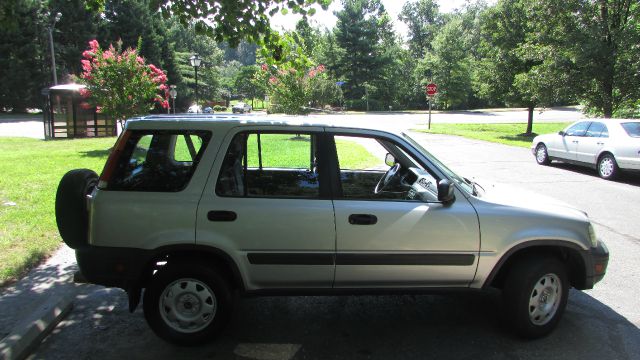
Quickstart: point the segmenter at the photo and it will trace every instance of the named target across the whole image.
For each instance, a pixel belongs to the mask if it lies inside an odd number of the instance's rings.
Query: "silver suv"
[[[166,340],[180,344],[197,344],[213,338],[228,320],[238,294],[342,294],[428,292],[440,290],[501,288],[507,321],[520,337],[537,338],[553,331],[565,309],[570,288],[589,289],[605,275],[609,254],[604,244],[597,239],[586,213],[563,204],[522,196],[521,192],[481,186],[455,174],[405,133],[293,120],[254,119],[213,116],[195,119],[156,116],[129,121],[115,145],[100,177],[88,169],[72,170],[62,178],[57,192],[56,213],[59,230],[65,242],[74,249],[82,276],[91,283],[127,290],[131,312],[136,308],[143,293],[144,316],[155,333]]]

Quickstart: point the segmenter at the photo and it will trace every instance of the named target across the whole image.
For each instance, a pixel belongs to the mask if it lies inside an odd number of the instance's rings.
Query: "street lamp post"
[[[193,67],[194,67],[195,73],[195,87],[196,107],[196,113],[200,112],[199,111],[198,104],[199,100],[198,95],[198,68],[201,64],[202,59],[201,59],[197,53],[190,57],[190,62]]]
[[[172,99],[172,105],[174,114],[174,116],[176,112],[175,107],[175,99],[177,96],[177,94],[176,85],[170,85],[170,89],[169,93]]]
[[[51,55],[52,69],[54,85],[58,85],[57,79],[57,75],[55,61],[54,45],[53,40],[53,36],[52,34],[55,24],[61,19],[62,15],[59,11],[52,20],[49,27],[48,28],[48,32],[50,47]]]

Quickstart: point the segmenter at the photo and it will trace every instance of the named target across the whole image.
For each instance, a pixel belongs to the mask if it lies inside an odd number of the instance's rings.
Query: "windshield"
[[[621,123],[622,126],[630,137],[634,137],[636,138],[640,137],[640,122],[629,122],[625,123]]]
[[[403,132],[402,135],[411,145],[423,154],[426,158],[443,172],[448,177],[456,183],[467,192],[470,194],[475,194],[472,183],[469,181],[467,181],[462,177],[458,175],[447,167],[435,157],[431,154],[425,149],[417,142],[407,134]]]

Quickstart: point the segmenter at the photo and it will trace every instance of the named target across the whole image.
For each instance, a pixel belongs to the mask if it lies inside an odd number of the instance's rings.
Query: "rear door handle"
[[[208,211],[207,216],[208,220],[214,222],[231,222],[236,220],[237,219],[237,215],[235,212],[231,211]]]
[[[351,214],[348,219],[349,223],[353,225],[373,225],[377,223],[377,218],[375,215],[367,214]]]

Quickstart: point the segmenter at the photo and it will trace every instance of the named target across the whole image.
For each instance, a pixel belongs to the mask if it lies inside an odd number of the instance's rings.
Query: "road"
[[[431,123],[526,123],[527,117],[527,112],[523,110],[485,110],[433,113]],[[334,114],[310,115],[304,118],[311,120],[318,118],[324,120],[328,118],[338,121],[345,121],[356,123],[362,122],[366,123],[380,121],[396,127],[409,128],[428,123],[428,115],[424,113],[397,112],[393,113],[347,114]],[[0,119],[0,137],[6,136],[19,137],[44,138],[44,128],[41,118],[32,115],[29,120],[22,118],[11,120],[9,115]],[[547,109],[543,111],[537,109],[534,115],[534,122],[572,122],[583,118],[583,114],[573,107]],[[281,115],[267,115],[263,113],[253,113],[248,116],[267,116],[271,118],[279,117]]]
[[[626,177],[617,183],[599,179],[593,171],[561,164],[545,167],[536,164],[529,150],[444,135],[415,134],[416,138],[430,151],[456,171],[468,177],[474,177],[484,186],[490,188],[492,182],[514,186],[562,200],[588,212],[600,237],[606,241],[611,253],[608,275],[592,291],[571,291],[567,311],[557,330],[547,338],[529,342],[516,339],[500,325],[500,298],[498,292],[447,295],[339,297],[272,297],[243,299],[238,306],[231,324],[219,339],[208,345],[195,348],[176,347],[159,340],[146,325],[140,308],[132,315],[128,313],[126,295],[120,290],[84,285],[71,313],[31,356],[36,359],[100,359],[105,358],[176,359],[182,358],[283,360],[294,359],[421,359],[429,358],[502,359],[640,359],[640,271],[637,266],[640,255],[640,177]]]

